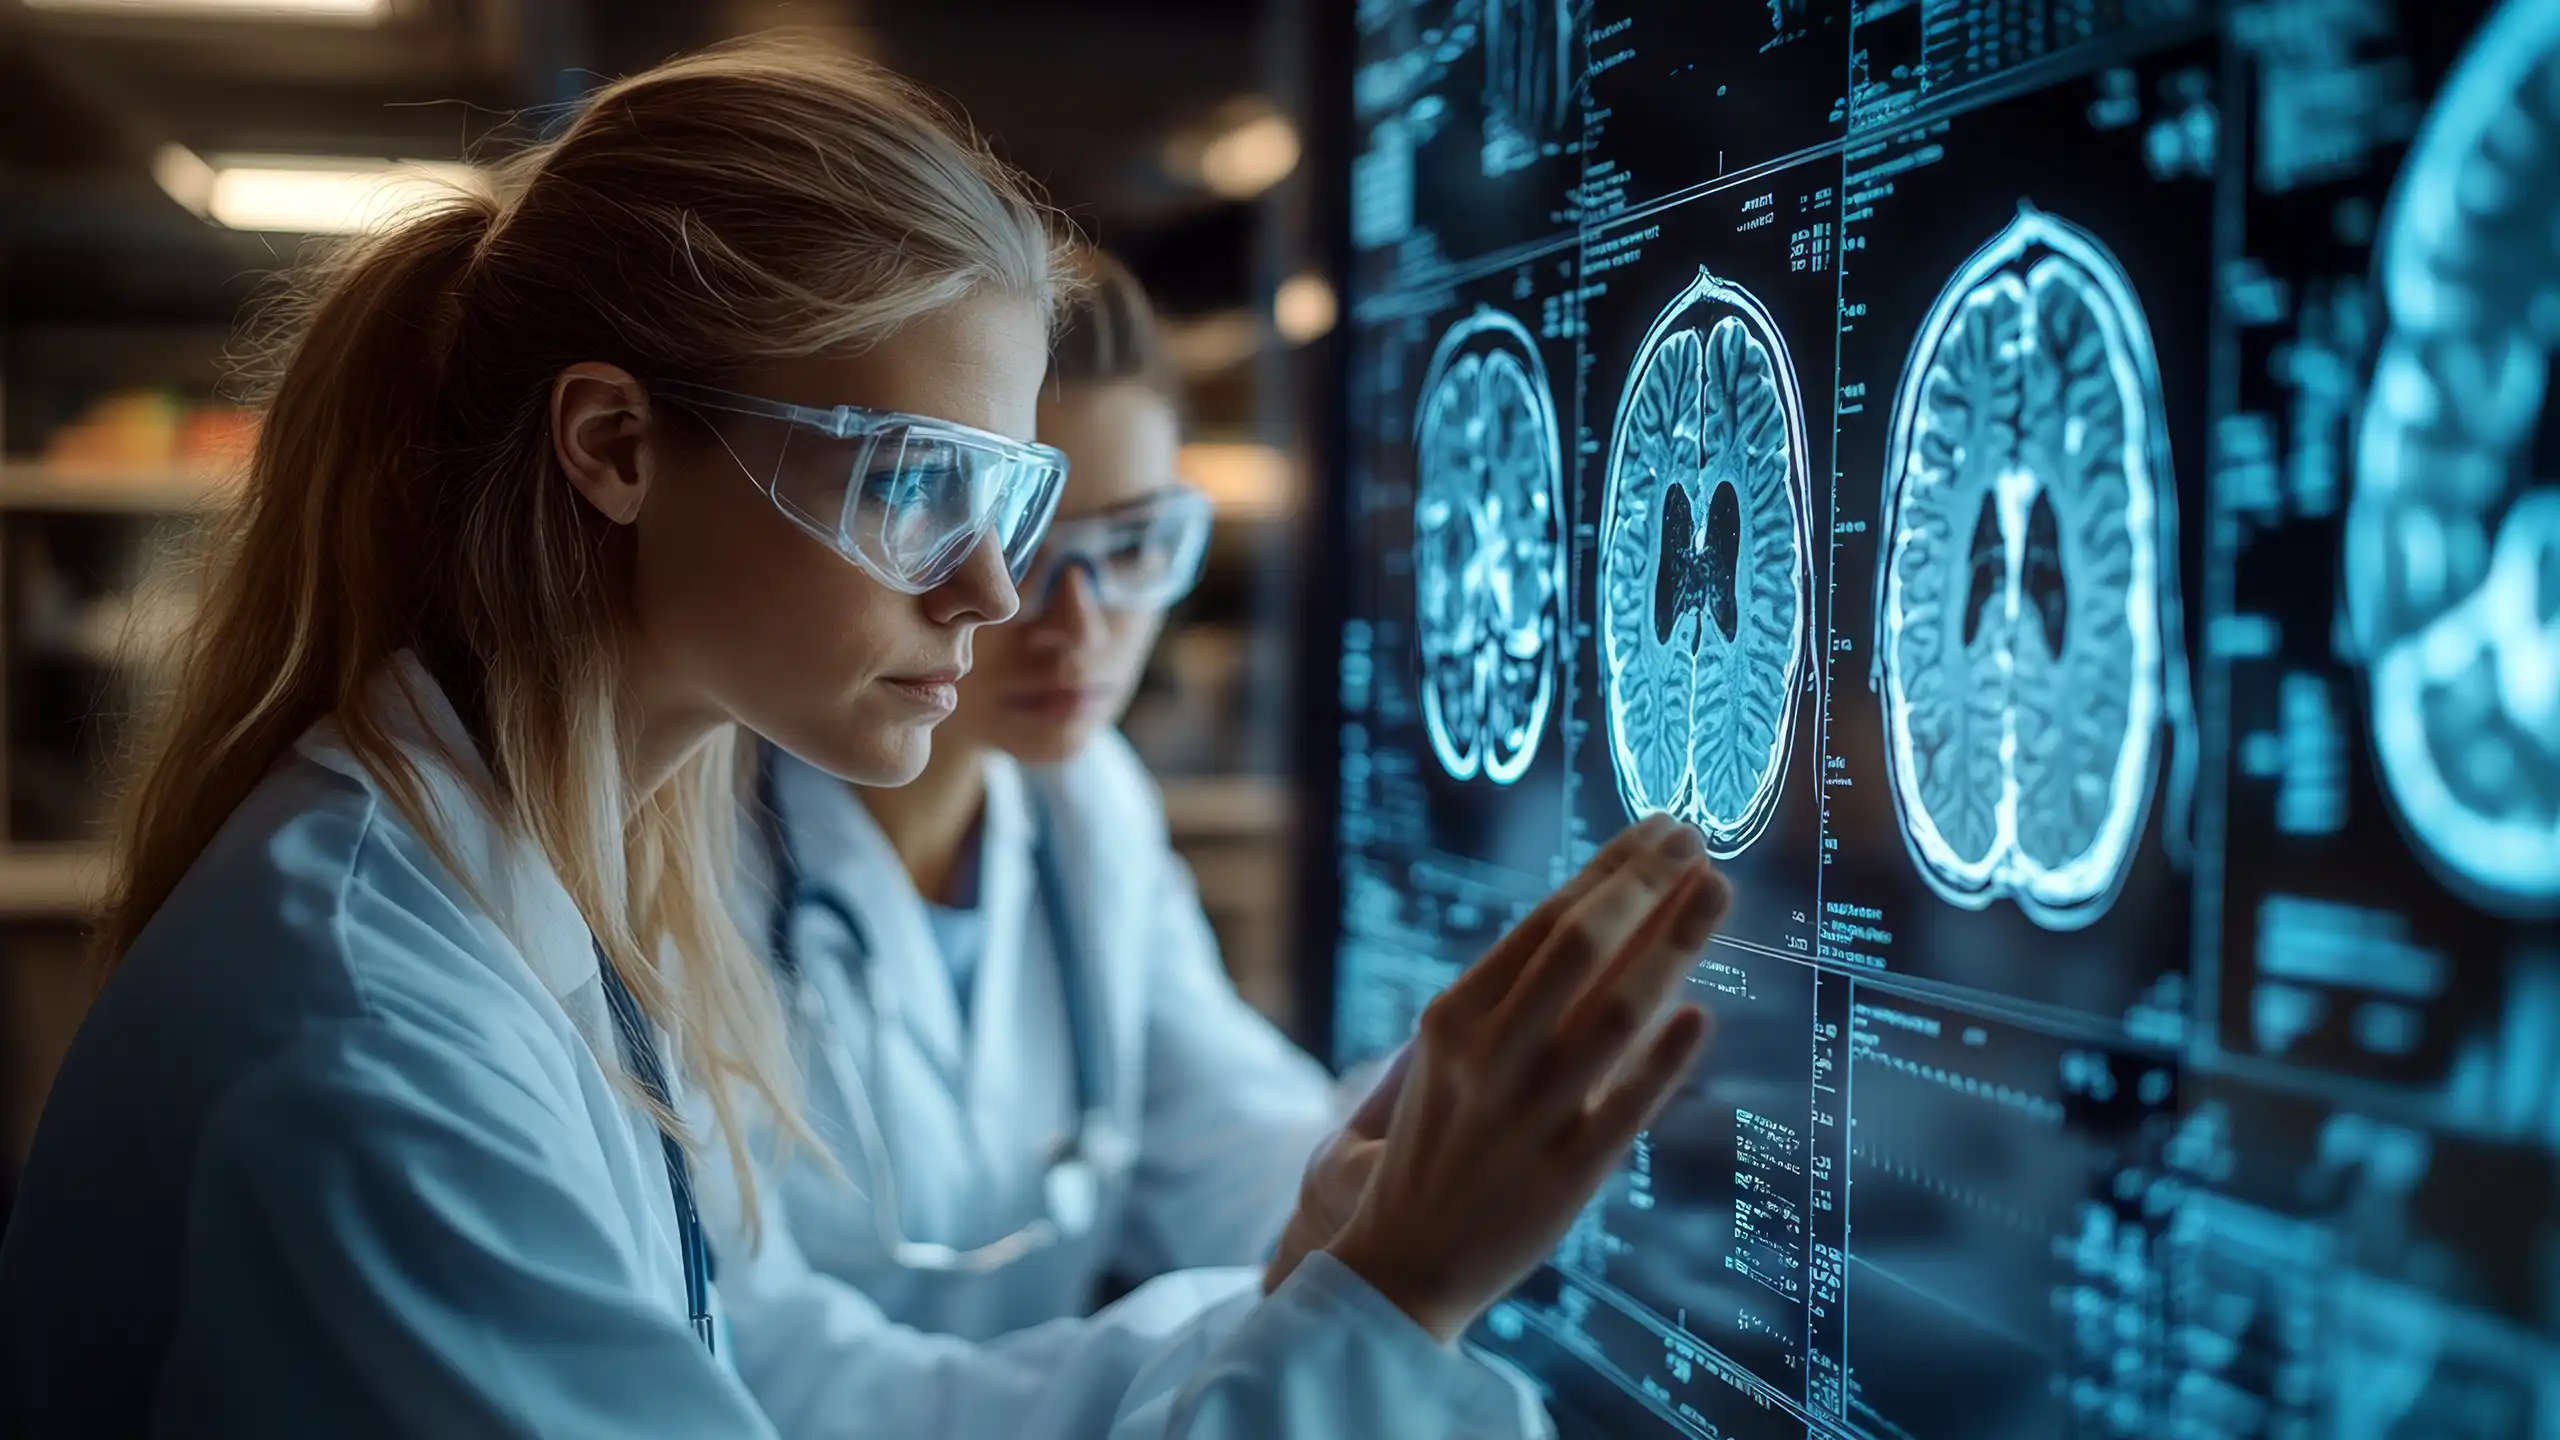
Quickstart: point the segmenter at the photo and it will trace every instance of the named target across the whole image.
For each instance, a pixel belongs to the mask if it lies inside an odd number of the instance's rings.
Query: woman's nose
[[[1059,641],[1063,648],[1082,648],[1095,645],[1107,637],[1108,613],[1101,601],[1089,565],[1071,562],[1059,568],[1037,619],[1040,630]]]
[[[937,623],[948,624],[968,620],[998,625],[1012,618],[1021,608],[1020,598],[1006,564],[1003,549],[988,535],[978,541],[951,577],[925,595],[927,616]]]

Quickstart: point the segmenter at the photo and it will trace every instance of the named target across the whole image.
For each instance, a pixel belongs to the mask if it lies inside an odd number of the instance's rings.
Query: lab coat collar
[[[863,923],[873,953],[849,958],[865,968],[856,990],[894,987],[893,1004],[910,1036],[955,1090],[980,1080],[987,1062],[970,1056],[970,1032],[984,1026],[964,1026],[958,1000],[923,899],[866,806],[846,783],[783,752],[774,751],[774,793],[805,886],[829,893]],[[970,1014],[982,1019],[1008,1004],[1018,977],[1031,825],[1020,770],[1008,757],[988,756],[979,903],[990,921],[971,999]]]
[[[1037,893],[1031,852],[1038,839],[1019,767],[1007,756],[991,753],[986,760],[984,827],[979,902],[984,928],[969,1012],[969,1092],[972,1114],[980,1134],[1006,1134],[1008,1117],[982,1113],[980,1106],[1005,1104],[1004,1098],[1021,1093],[1012,1077],[1030,1056],[1029,1038],[1021,1032],[1033,1012],[1022,997],[1034,944],[1047,964],[1046,920],[1034,913],[1043,900]],[[1054,1014],[1052,1007],[1040,1006],[1039,1014]]]
[[[621,1042],[606,998],[591,928],[538,845],[503,821],[491,770],[446,693],[414,655],[402,651],[370,679],[360,703],[414,767],[427,815],[468,893],[461,907],[465,921],[482,932],[495,952],[517,954],[530,975],[519,983],[545,990],[599,1070],[599,1082],[622,1072]],[[618,1197],[625,1206],[644,1208],[653,1232],[638,1262],[671,1308],[681,1315],[685,1300],[679,1222],[671,1192],[662,1181],[654,1120],[627,1095],[617,1095],[600,1083],[592,1098],[598,1116],[618,1114],[622,1133],[606,1147]],[[350,750],[336,720],[323,720],[296,743],[304,758],[348,776],[388,801],[383,784]]]
[[[448,695],[413,653],[396,654],[369,681],[361,704],[415,767],[437,834],[445,840],[468,888],[487,908],[500,942],[520,953],[541,983],[595,1045],[610,1022],[602,1004],[600,974],[587,922],[537,844],[504,824],[494,810],[497,793],[493,775]],[[351,751],[335,720],[323,720],[297,742],[300,753],[379,792],[384,788]]]
[[[1094,1077],[1095,1100],[1133,1128],[1143,1087],[1144,1046],[1126,1038],[1144,1035],[1152,934],[1133,939],[1127,932],[1133,920],[1153,916],[1164,902],[1165,871],[1156,861],[1167,845],[1155,782],[1115,729],[1094,736],[1084,751],[1062,764],[1022,767],[1027,813],[1044,819],[1052,828],[1048,841],[1068,910],[1061,926],[1084,969],[1071,982],[1085,987],[1086,1007],[1105,1071]]]

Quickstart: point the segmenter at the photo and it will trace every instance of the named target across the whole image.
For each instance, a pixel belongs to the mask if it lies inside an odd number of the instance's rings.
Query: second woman
[[[775,749],[762,752],[745,830],[760,838],[749,930],[766,937],[811,1082],[811,1117],[828,1153],[795,1155],[764,1177],[789,1236],[764,1245],[732,1228],[721,1274],[744,1373],[786,1434],[826,1435],[861,1413],[877,1435],[1077,1428],[1052,1398],[1081,1364],[1109,1359],[1214,1296],[1249,1290],[1256,1272],[1185,1276],[1087,1322],[1024,1330],[1085,1315],[1106,1280],[1263,1261],[1280,1233],[1310,1150],[1338,1119],[1326,1073],[1236,995],[1186,868],[1172,850],[1157,788],[1113,725],[1131,698],[1165,616],[1198,578],[1213,518],[1207,497],[1178,478],[1179,420],[1148,300],[1122,265],[1095,254],[1085,258],[1038,409],[1039,432],[1072,462],[1058,517],[1024,581],[1018,618],[978,634],[974,662],[921,776],[899,789],[856,788]]]

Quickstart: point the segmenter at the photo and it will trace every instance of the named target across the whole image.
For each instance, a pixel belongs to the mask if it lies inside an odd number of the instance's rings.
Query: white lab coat
[[[417,665],[403,658],[378,679],[370,703],[419,758],[467,884],[440,865],[323,724],[245,800],[136,943],[84,1025],[55,1082],[0,1255],[0,1377],[32,1435],[755,1436],[773,1433],[745,1389],[688,1328],[673,1208],[652,1126],[607,1075],[612,1031],[586,927],[547,864],[496,828],[429,743],[470,754],[454,712]],[[1511,1396],[1486,1373],[1427,1339],[1341,1266],[1324,1262],[1263,1303],[1212,1310],[1169,1338],[1126,1393],[1114,1436],[1280,1437],[1508,1430]]]
[[[812,1119],[833,1155],[797,1157],[770,1178],[789,1201],[796,1243],[817,1269],[853,1284],[895,1322],[980,1339],[1085,1310],[1107,1271],[1141,1278],[1167,1270],[1264,1259],[1291,1209],[1306,1156],[1336,1121],[1329,1077],[1233,991],[1186,868],[1170,846],[1156,787],[1123,740],[1108,733],[1062,768],[1026,770],[999,756],[988,761],[979,902],[985,935],[965,1016],[922,900],[870,813],[844,784],[787,755],[776,758],[772,787],[807,889],[823,889],[860,919],[875,953],[859,958],[843,926],[816,904],[799,907],[793,928],[802,980],[825,1009],[827,1023],[799,1027]],[[854,1106],[868,1103],[886,1137],[907,1235],[962,1246],[1004,1235],[1042,1213],[1046,1157],[1076,1129],[1076,1065],[1055,935],[1064,926],[1103,1060],[1095,1097],[1137,1149],[1137,1164],[1105,1193],[1095,1229],[986,1275],[933,1274],[891,1265],[877,1240],[869,1164],[855,1139]],[[1068,915],[1053,919],[1035,873],[1035,813],[1046,817]],[[893,1001],[891,1027],[875,1027],[871,991]],[[760,895],[749,933],[769,933]]]
[[[842,783],[788,756],[776,757],[773,790],[806,889],[822,887],[857,916],[873,947],[866,958],[824,906],[801,905],[792,923],[801,979],[825,1020],[798,1026],[813,1125],[831,1153],[776,1158],[770,1135],[755,1136],[763,1226],[760,1242],[745,1235],[727,1175],[706,1177],[707,1209],[741,1371],[786,1436],[1094,1434],[1147,1351],[1202,1308],[1258,1288],[1251,1266],[1266,1257],[1290,1211],[1306,1156],[1338,1117],[1327,1075],[1234,993],[1186,869],[1171,848],[1154,782],[1117,734],[1105,734],[1067,766],[1026,770],[998,757],[988,769],[979,901],[987,928],[965,1019],[922,901],[869,812]],[[857,1141],[853,1106],[873,1106],[894,1170],[906,1236],[967,1247],[1007,1234],[1041,1213],[1046,1157],[1076,1124],[1075,1062],[1052,933],[1034,862],[1036,815],[1045,819],[1105,1068],[1097,1098],[1137,1146],[1136,1164],[1105,1193],[1096,1229],[986,1274],[926,1273],[891,1264],[877,1239],[871,1162]],[[1094,1317],[1080,1318],[1104,1276],[1176,1271]],[[751,934],[769,934],[772,867],[761,860],[748,885]],[[894,997],[893,1022],[874,1027],[872,986]]]

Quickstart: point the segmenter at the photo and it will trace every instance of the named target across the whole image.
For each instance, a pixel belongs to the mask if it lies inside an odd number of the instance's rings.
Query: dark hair
[[[1167,361],[1155,311],[1139,281],[1119,259],[1097,248],[1087,248],[1073,261],[1074,281],[1064,302],[1051,368],[1051,382],[1058,386],[1136,382],[1150,387],[1170,400],[1178,399],[1177,387]]]

